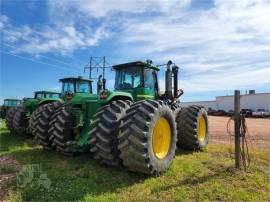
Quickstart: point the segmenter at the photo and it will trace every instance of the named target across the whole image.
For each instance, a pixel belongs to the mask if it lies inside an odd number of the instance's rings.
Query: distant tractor
[[[18,106],[9,110],[7,116],[7,126],[9,130],[13,133],[21,134],[30,133],[31,133],[31,127],[29,123],[30,118],[32,114],[38,107],[46,104],[51,102],[60,101],[60,93],[51,91],[36,91],[35,94],[34,98],[24,98],[22,101],[21,105]]]
[[[207,145],[208,139],[208,125],[207,112],[203,107],[194,105],[184,108],[180,108],[178,104],[178,98],[184,93],[178,89],[178,67],[169,61],[166,66],[165,94],[161,95],[159,90],[159,86],[157,72],[160,70],[150,62],[141,62],[139,61],[112,66],[116,72],[115,83],[115,91],[107,91],[104,83],[101,91],[98,96],[74,92],[69,94],[69,101],[60,107],[51,117],[51,121],[49,125],[49,143],[59,151],[66,154],[78,151],[89,146],[94,158],[107,165],[117,165],[122,164],[132,171],[140,172],[152,175],[158,174],[166,170],[170,165],[175,154],[177,142],[182,149],[201,150]]]
[[[1,118],[4,119],[6,118],[7,111],[11,108],[15,107],[19,105],[20,105],[21,101],[22,100],[16,99],[4,99],[4,102],[2,106],[1,107]]]
[[[89,128],[90,122],[84,122],[84,120],[89,120],[89,116],[93,116],[90,109],[87,114],[82,112],[86,109],[88,109],[88,105],[93,103],[97,103],[98,96],[92,93],[92,80],[79,77],[71,77],[67,78],[59,79],[62,84],[62,90],[61,97],[63,100],[62,102],[58,101],[43,105],[38,108],[33,114],[31,118],[32,128],[32,132],[36,139],[43,147],[47,148],[54,147],[57,151],[68,154],[67,146],[61,143],[70,137],[70,133],[78,134],[81,133],[83,134],[79,137],[74,135],[73,139],[77,138],[79,147],[83,147],[85,142],[87,142],[87,137],[83,136],[88,134],[83,132]],[[72,107],[74,116],[70,117],[70,111]],[[75,122],[77,124],[72,127],[71,123]],[[70,145],[69,149],[74,146]]]

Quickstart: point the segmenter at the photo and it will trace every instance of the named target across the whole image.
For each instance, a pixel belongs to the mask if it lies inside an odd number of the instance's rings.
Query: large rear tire
[[[109,104],[105,106],[100,108],[94,116],[93,119],[91,132],[90,130],[89,134],[90,138],[89,142],[90,148],[90,152],[92,152],[95,159],[98,159],[101,163],[109,165],[119,165],[121,161],[119,157],[118,141],[117,137],[119,132],[120,121],[125,116],[126,110],[130,107],[131,101],[116,100],[118,101],[113,101]]]
[[[25,107],[21,106],[18,106],[16,110],[14,115],[13,124],[15,133],[22,135],[20,134],[26,134],[27,132],[27,128],[29,123],[29,119],[27,117],[26,112],[27,114],[27,109]]]
[[[119,141],[120,158],[123,160],[123,164],[131,171],[144,173],[150,175],[157,175],[167,170],[171,163],[175,154],[177,140],[177,136],[175,118],[171,109],[166,104],[161,101],[149,100],[134,103],[127,111],[120,128]]]
[[[32,133],[39,144],[40,144],[45,148],[50,148],[52,143],[52,142],[49,137],[50,137],[49,134],[48,130],[49,128],[49,123],[53,114],[62,104],[60,101],[56,101],[56,102],[49,103],[41,106],[36,109],[33,113],[30,119],[30,125],[32,132]]]
[[[69,148],[67,144],[69,142],[75,140],[74,128],[74,124],[75,118],[72,113],[72,105],[70,104],[64,104],[66,105],[62,105],[52,116],[52,119],[49,125],[51,125],[49,127],[50,141],[52,141],[52,147],[53,147],[59,152],[66,155],[72,155],[72,151]]]
[[[16,109],[16,107],[12,108],[10,108],[7,112],[6,119],[6,123],[7,127],[11,133],[14,133],[14,129],[13,122],[14,116]]]
[[[208,122],[207,113],[203,106],[192,105],[187,107],[186,107],[179,111],[176,117],[178,136],[178,144],[180,148],[188,150],[201,150],[207,146],[208,142]]]

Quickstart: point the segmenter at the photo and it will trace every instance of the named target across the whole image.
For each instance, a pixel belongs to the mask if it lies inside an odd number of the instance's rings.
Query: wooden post
[[[235,90],[234,101],[234,115],[235,133],[235,167],[239,169],[240,169],[240,157],[241,159],[240,152],[240,128],[241,124],[240,115],[240,92],[239,90]]]

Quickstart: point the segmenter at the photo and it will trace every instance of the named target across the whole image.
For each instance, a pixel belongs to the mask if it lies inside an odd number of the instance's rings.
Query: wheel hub
[[[200,141],[204,141],[206,136],[206,121],[204,117],[202,115],[199,119],[198,124],[198,130],[197,132],[198,138]]]
[[[163,118],[159,118],[156,123],[153,130],[152,141],[153,151],[156,157],[160,159],[161,159],[165,158],[168,153],[170,147],[171,139],[171,130],[170,126],[168,122],[165,118],[161,117]]]

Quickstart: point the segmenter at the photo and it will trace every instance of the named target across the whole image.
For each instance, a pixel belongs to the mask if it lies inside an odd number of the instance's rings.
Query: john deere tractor
[[[87,111],[90,113],[82,113],[87,109],[90,104],[97,103],[98,96],[92,93],[92,80],[81,78],[83,77],[72,77],[68,78],[59,79],[62,84],[62,91],[61,96],[63,101],[59,101],[50,103],[39,107],[33,114],[31,118],[32,128],[32,132],[36,139],[43,147],[48,148],[52,147],[63,153],[68,154],[66,147],[61,143],[66,140],[64,138],[69,138],[70,133],[73,132],[76,134],[80,133],[82,137],[73,137],[81,139],[78,143],[83,147],[83,143],[87,141],[87,137],[84,137],[85,129],[87,132],[90,124],[89,117],[93,116],[89,110]],[[77,123],[71,128],[71,122]],[[70,111],[72,109],[73,114],[72,118],[70,115]],[[73,148],[71,144],[69,149]],[[89,122],[83,121],[85,120],[89,120]],[[65,134],[65,136],[61,134]]]
[[[207,145],[208,127],[207,112],[202,106],[190,106],[186,108],[180,108],[178,99],[184,92],[178,89],[178,66],[174,65],[169,61],[166,65],[165,94],[160,94],[157,74],[160,69],[148,62],[134,62],[113,66],[116,72],[115,87],[115,92],[104,91],[100,93],[100,101],[104,106],[100,108],[94,116],[89,135],[90,139],[89,143],[95,158],[104,164],[113,165],[117,165],[121,163],[129,169],[129,170],[149,174],[157,174],[166,170],[169,166],[175,154],[177,144],[184,149],[198,150],[202,149]]]
[[[75,96],[70,99],[70,103],[62,106],[53,116],[50,126],[49,132],[52,143],[58,150],[64,153],[69,153],[83,146],[87,146],[87,140],[94,158],[107,165],[117,165],[122,164],[130,170],[153,175],[165,171],[170,165],[175,154],[177,143],[181,148],[196,150],[204,148],[207,144],[208,129],[207,114],[204,108],[200,106],[192,106],[185,108],[178,107],[178,99],[183,92],[178,90],[178,66],[174,65],[169,61],[166,66],[165,94],[161,95],[159,90],[158,75],[159,68],[153,65],[149,60],[148,62],[134,62],[112,66],[116,72],[114,91],[109,91],[103,86],[98,98],[95,96],[92,100],[88,100],[84,102],[78,100]]]
[[[18,106],[9,110],[7,116],[7,125],[10,131],[13,132],[20,134],[31,133],[31,128],[29,122],[30,118],[32,114],[38,107],[48,103],[53,102],[60,100],[60,93],[51,91],[36,91],[35,94],[34,98],[24,98],[22,101],[21,105]]]
[[[7,111],[11,108],[18,106],[21,102],[21,100],[17,99],[4,99],[4,102],[2,106],[1,107],[1,118],[4,119],[6,118]]]

